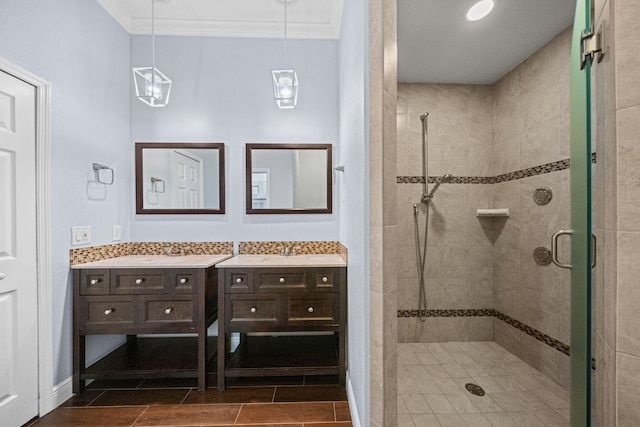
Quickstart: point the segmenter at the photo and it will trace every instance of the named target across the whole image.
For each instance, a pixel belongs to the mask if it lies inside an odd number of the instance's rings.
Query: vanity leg
[[[207,360],[206,355],[206,345],[207,333],[206,328],[201,327],[198,336],[198,391],[202,392],[206,391],[206,364]]]
[[[72,389],[73,393],[77,394],[83,391],[84,387],[84,382],[81,378],[81,374],[84,372],[85,360],[85,336],[75,332],[73,339],[73,366]]]

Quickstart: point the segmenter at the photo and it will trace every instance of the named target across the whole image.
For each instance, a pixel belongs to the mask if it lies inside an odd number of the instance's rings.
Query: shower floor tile
[[[527,364],[495,342],[482,342],[408,343],[398,343],[398,425],[405,427],[446,427],[451,426],[472,427],[476,426],[503,427],[537,426],[542,427],[569,427],[569,392]],[[465,384],[472,382],[485,389],[485,396],[476,396],[465,390]]]

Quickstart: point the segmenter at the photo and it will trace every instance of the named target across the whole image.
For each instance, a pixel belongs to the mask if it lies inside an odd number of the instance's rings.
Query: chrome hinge
[[[580,67],[581,71],[585,67],[587,60],[593,62],[594,57],[598,63],[601,62],[604,56],[603,39],[602,31],[594,32],[592,27],[588,30],[583,30],[581,34],[581,58]]]

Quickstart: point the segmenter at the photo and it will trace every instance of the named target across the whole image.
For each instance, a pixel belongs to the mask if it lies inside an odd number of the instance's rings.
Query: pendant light
[[[277,106],[281,109],[291,109],[296,107],[298,92],[298,81],[296,73],[294,69],[281,69],[279,70],[272,70],[274,96]],[[287,61],[287,5],[293,0],[278,0],[284,3],[284,37],[285,65]]]
[[[172,81],[155,67],[155,45],[154,22],[154,10],[155,0],[151,0],[151,29],[152,51],[152,67],[145,67],[133,68],[133,73],[136,95],[139,100],[152,107],[163,107],[168,105]]]

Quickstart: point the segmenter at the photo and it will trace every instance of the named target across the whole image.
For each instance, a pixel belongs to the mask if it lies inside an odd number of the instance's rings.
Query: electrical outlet
[[[120,241],[122,237],[121,232],[121,226],[119,225],[113,225],[112,228],[112,240],[115,241]]]
[[[91,226],[77,226],[71,228],[71,245],[78,245],[89,244],[91,241]]]

